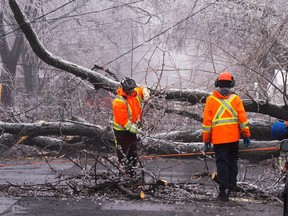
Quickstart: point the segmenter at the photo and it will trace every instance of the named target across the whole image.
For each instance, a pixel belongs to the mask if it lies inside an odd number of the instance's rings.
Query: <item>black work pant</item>
[[[136,167],[137,163],[137,144],[138,140],[136,134],[134,134],[128,131],[120,131],[114,130],[114,132],[116,140],[116,146],[118,161],[125,167],[125,171],[130,174],[132,175],[134,174],[133,167]]]
[[[238,162],[239,141],[235,142],[222,144],[217,144],[213,146],[214,148],[216,160],[217,172],[217,180],[219,180],[220,187],[219,188],[220,191],[223,191],[232,187],[236,186],[237,180],[238,170],[238,166],[237,162]]]

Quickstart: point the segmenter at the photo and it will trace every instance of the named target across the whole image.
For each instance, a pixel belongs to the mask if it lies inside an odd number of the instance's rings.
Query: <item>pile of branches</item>
[[[55,181],[50,182],[46,182],[42,184],[28,184],[16,185],[9,182],[5,185],[0,185],[1,191],[10,195],[17,197],[60,197],[64,198],[71,197],[84,197],[107,199],[148,199],[154,202],[168,203],[183,202],[191,202],[194,200],[201,200],[205,201],[214,200],[218,189],[217,181],[203,186],[202,181],[194,182],[168,182],[159,178],[153,173],[146,170],[140,163],[136,170],[136,175],[132,177],[129,175],[121,172],[122,168],[118,163],[116,158],[98,153],[96,154],[84,150],[81,151],[79,159],[75,160],[66,155],[62,156],[73,163],[73,172],[59,171],[52,166],[48,158],[45,157],[46,161],[50,168],[56,175]],[[243,183],[239,183],[244,190],[240,193],[232,194],[232,198],[239,199],[243,199],[272,201],[283,202],[279,199],[282,195],[277,191],[262,189],[254,184]],[[194,178],[210,178],[210,173],[199,173],[192,176]],[[210,182],[206,179],[205,182]]]

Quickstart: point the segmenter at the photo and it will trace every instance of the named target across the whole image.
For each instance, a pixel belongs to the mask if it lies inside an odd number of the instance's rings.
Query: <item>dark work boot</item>
[[[230,185],[229,188],[229,193],[232,192],[245,192],[245,190],[241,187],[237,185]]]
[[[223,202],[228,202],[229,201],[229,197],[228,190],[221,190],[218,195],[217,199]]]

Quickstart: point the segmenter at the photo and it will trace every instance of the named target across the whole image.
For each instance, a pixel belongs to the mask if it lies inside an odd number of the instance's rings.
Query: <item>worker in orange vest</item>
[[[238,146],[241,132],[242,134],[245,147],[250,146],[250,130],[248,124],[245,110],[242,101],[238,95],[231,91],[235,84],[235,81],[232,75],[228,72],[222,72],[220,74],[215,82],[215,87],[220,87],[216,90],[207,98],[203,114],[203,130],[202,134],[205,145],[205,149],[210,148],[212,142],[215,153],[217,172],[217,180],[219,180],[219,190],[218,199],[225,202],[229,201],[229,195],[231,191],[236,191],[240,189],[237,185],[238,165],[237,166],[238,158]]]
[[[139,135],[144,135],[141,129],[142,121],[142,110],[143,102],[148,101],[150,96],[149,91],[146,87],[137,87],[136,82],[132,78],[128,77],[124,77],[121,81],[119,86],[117,90],[117,95],[112,103],[113,113],[113,127],[118,160],[125,170],[125,172],[133,176],[135,175],[135,170],[137,163],[137,144],[139,140]]]

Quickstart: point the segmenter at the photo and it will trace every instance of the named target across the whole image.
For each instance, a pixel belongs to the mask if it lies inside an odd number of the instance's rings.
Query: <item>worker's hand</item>
[[[210,141],[209,143],[205,143],[204,146],[204,152],[205,152],[209,151],[212,147]]]
[[[250,138],[243,138],[243,143],[245,147],[246,148],[250,146],[251,145],[251,141]]]
[[[150,98],[150,92],[148,88],[144,87],[143,90],[143,98],[144,102],[147,102]]]
[[[139,128],[138,128],[136,124],[133,124],[129,129],[130,132],[135,134],[144,135],[144,132]]]
[[[138,128],[136,124],[133,124],[129,129],[130,132],[136,134],[137,134],[139,129]]]

